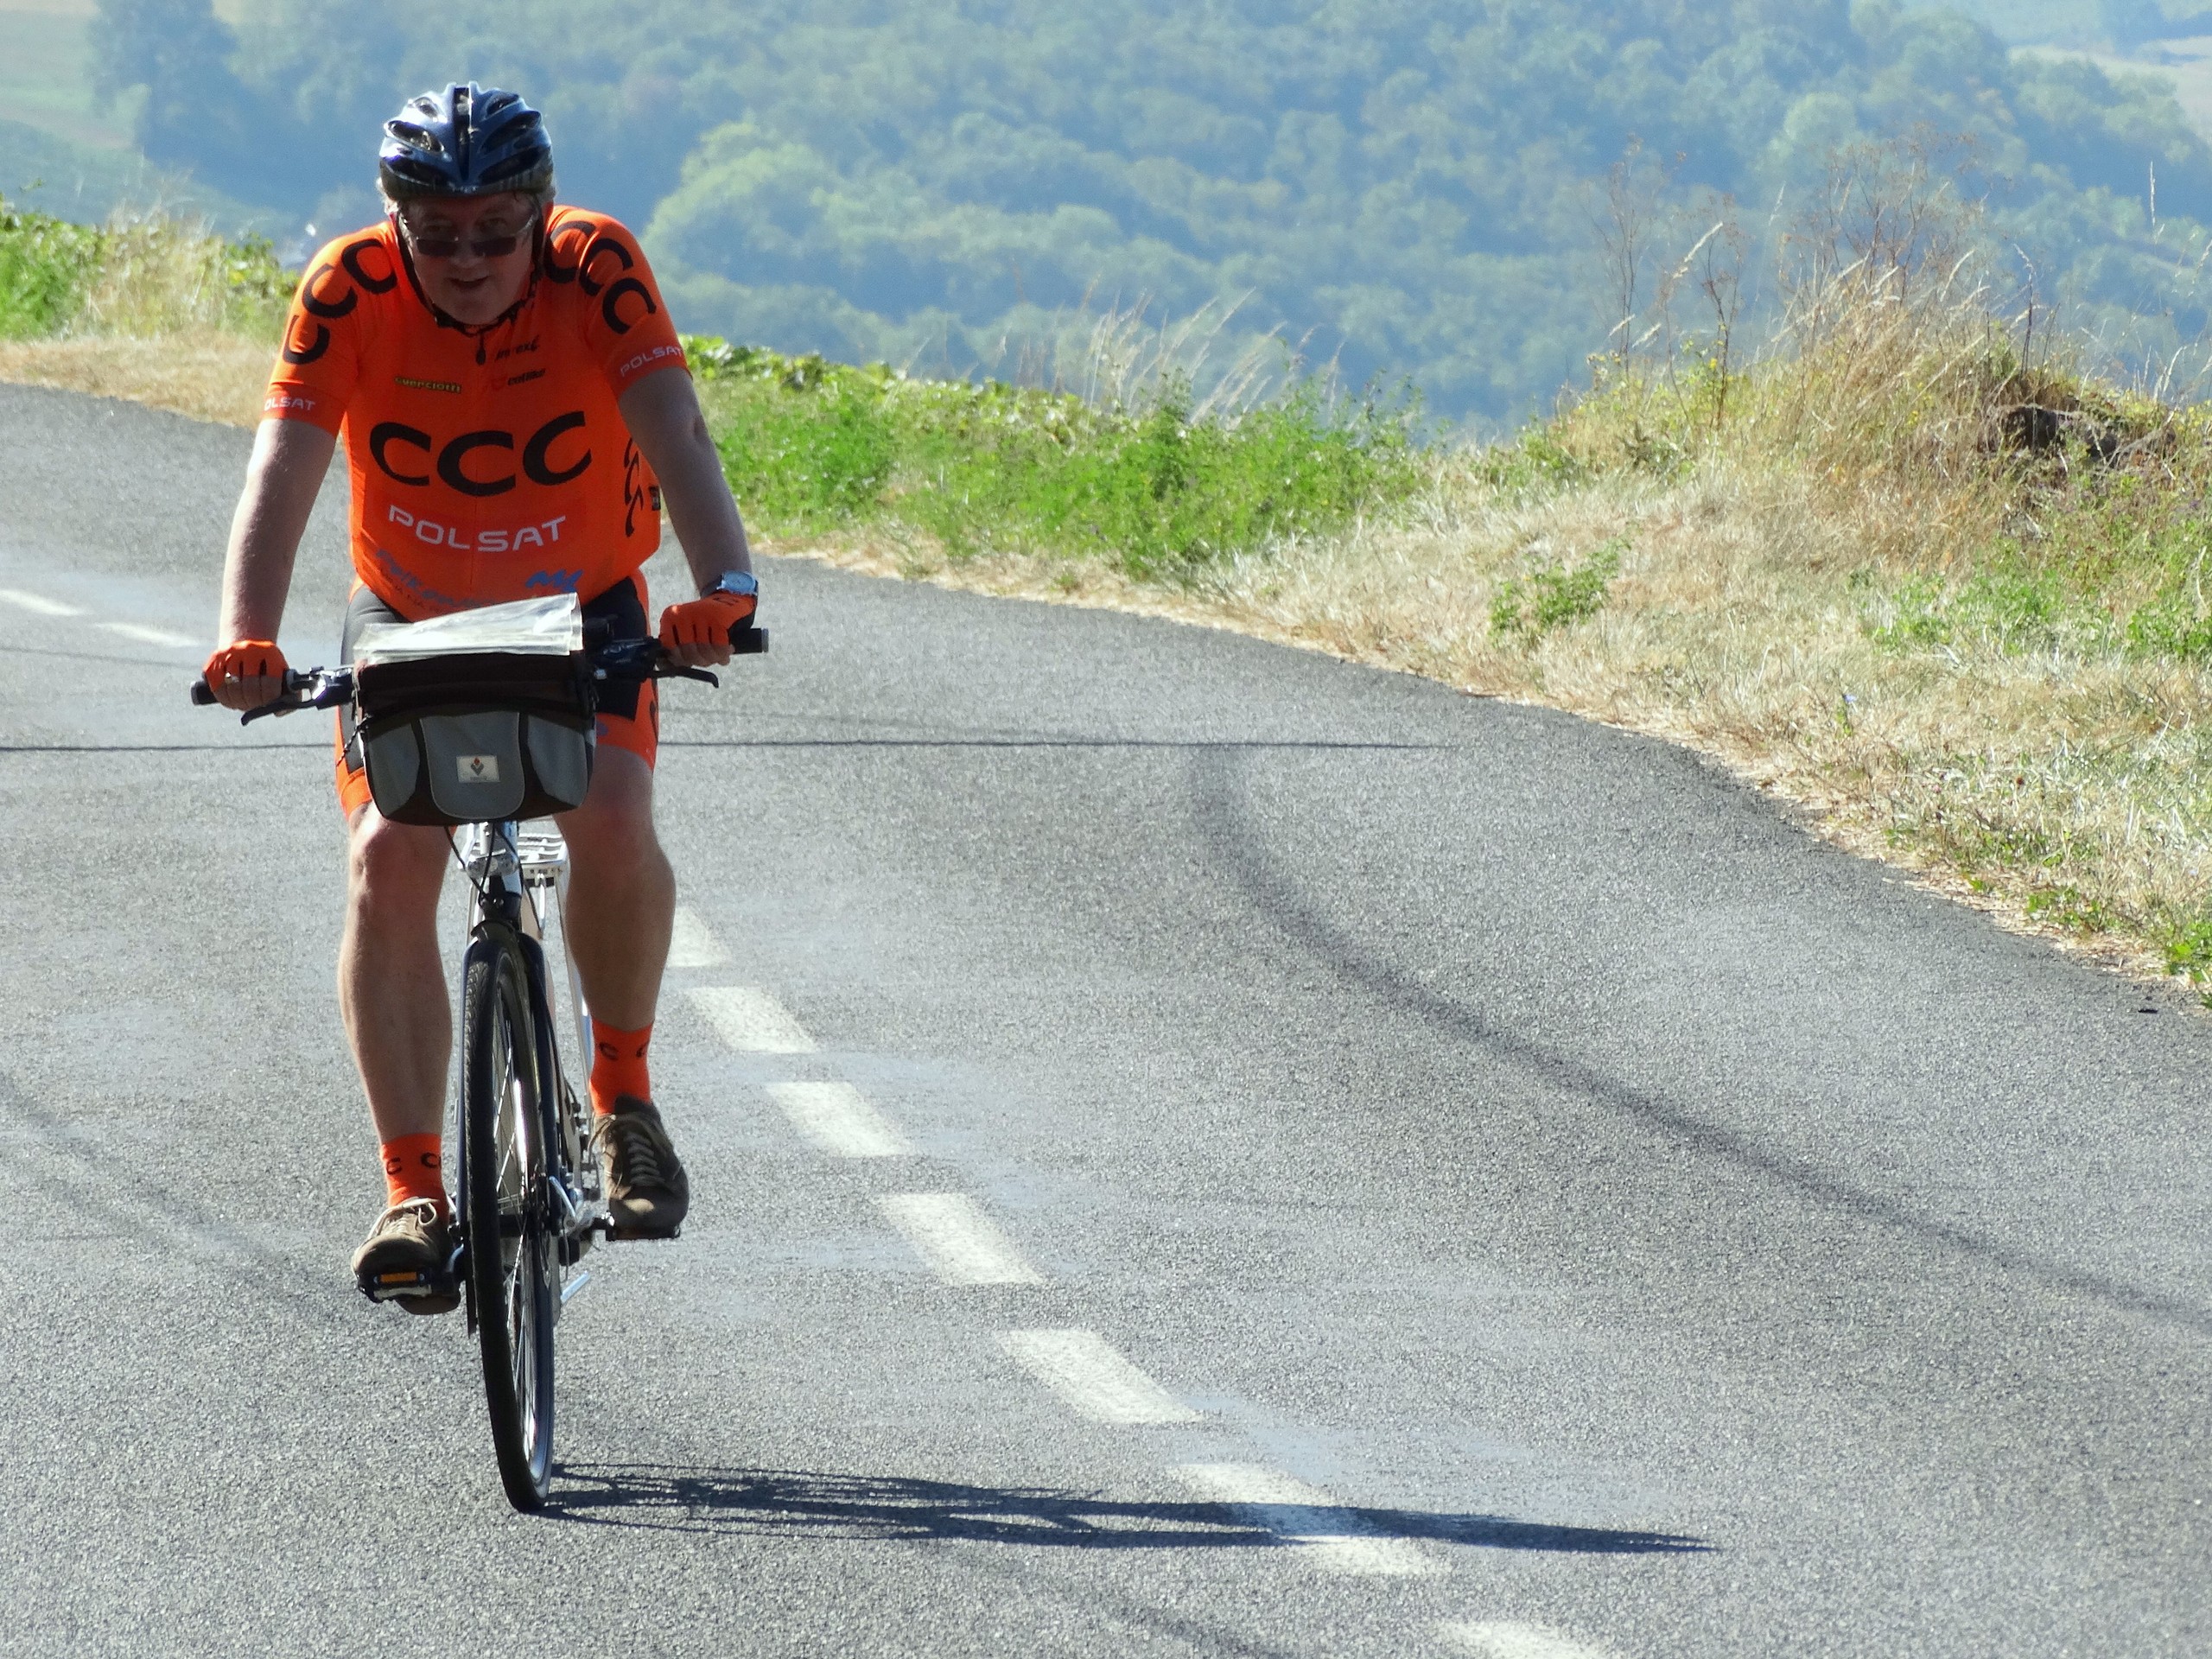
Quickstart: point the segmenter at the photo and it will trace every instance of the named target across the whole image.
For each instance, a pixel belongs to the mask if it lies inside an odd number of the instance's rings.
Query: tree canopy
[[[2012,51],[1968,16],[1866,0],[1093,0],[1074,6],[1025,0],[769,0],[738,8],[708,0],[461,0],[404,16],[334,0],[254,0],[233,32],[200,0],[103,0],[108,83],[147,85],[145,147],[238,197],[309,210],[329,190],[367,182],[377,123],[420,86],[467,77],[517,87],[548,113],[565,194],[640,224],[683,326],[787,350],[988,366],[1072,310],[1146,304],[1166,315],[1242,301],[1238,325],[1276,329],[1355,378],[1408,376],[1441,413],[1498,418],[1526,412],[1575,375],[1612,326],[1599,234],[1607,169],[1637,153],[1637,188],[1735,208],[1750,226],[1783,225],[1814,194],[1838,149],[1867,139],[1969,139],[1961,189],[1986,204],[1995,245],[2086,323],[2158,346],[2204,329],[2196,268],[2212,212],[2212,156],[2160,81]]]

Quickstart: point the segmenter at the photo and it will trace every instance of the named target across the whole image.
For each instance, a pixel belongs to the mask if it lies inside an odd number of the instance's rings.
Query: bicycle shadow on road
[[[1655,1532],[1534,1523],[1491,1516],[1338,1506],[1270,1506],[1263,1516],[1220,1502],[1123,1502],[1061,1489],[992,1487],[912,1478],[763,1470],[580,1464],[558,1466],[553,1496],[542,1513],[549,1518],[600,1526],[771,1538],[862,1541],[955,1541],[1076,1548],[1156,1549],[1268,1548],[1313,1537],[1371,1537],[1426,1540],[1500,1549],[1592,1554],[1709,1553],[1712,1547],[1700,1539]]]

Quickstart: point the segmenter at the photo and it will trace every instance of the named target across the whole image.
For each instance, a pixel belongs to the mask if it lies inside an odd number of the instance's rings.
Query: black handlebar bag
[[[380,814],[395,822],[436,826],[550,816],[581,806],[589,788],[595,748],[595,694],[574,598],[563,595],[574,630],[559,626],[559,601],[536,601],[491,607],[431,623],[365,630],[354,656],[357,735],[373,800]],[[537,613],[510,619],[499,613]]]

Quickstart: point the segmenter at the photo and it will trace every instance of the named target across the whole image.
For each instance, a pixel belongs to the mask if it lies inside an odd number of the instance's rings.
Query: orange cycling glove
[[[666,607],[661,620],[658,639],[664,648],[686,645],[725,646],[730,643],[732,632],[748,624],[757,610],[757,595],[716,590],[700,599]]]
[[[225,679],[248,680],[261,677],[281,680],[289,669],[284,655],[272,640],[243,639],[217,650],[207,661],[202,675],[211,690],[219,690]]]

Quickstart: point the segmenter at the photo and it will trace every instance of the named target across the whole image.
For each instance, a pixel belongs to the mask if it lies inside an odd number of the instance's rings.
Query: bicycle
[[[555,1328],[563,1310],[591,1278],[580,1263],[599,1236],[617,1243],[628,1236],[608,1215],[587,1108],[564,1068],[548,988],[545,921],[565,917],[568,853],[557,830],[524,830],[518,817],[456,823],[449,828],[455,859],[471,887],[461,988],[460,1083],[448,1104],[446,1143],[457,1150],[456,1188],[449,1196],[459,1241],[446,1272],[462,1288],[468,1332],[479,1338],[496,1460],[507,1498],[519,1510],[540,1508],[550,1495],[555,1416]],[[682,677],[720,684],[713,673],[674,664],[650,639],[601,642],[587,657],[594,682]],[[288,671],[279,699],[242,715],[242,723],[307,709],[333,709],[356,700],[354,668]],[[591,1053],[590,1023],[563,925],[561,940],[579,1055]],[[731,645],[741,655],[766,651],[765,631],[739,629]],[[215,702],[204,681],[193,682],[194,703]]]

